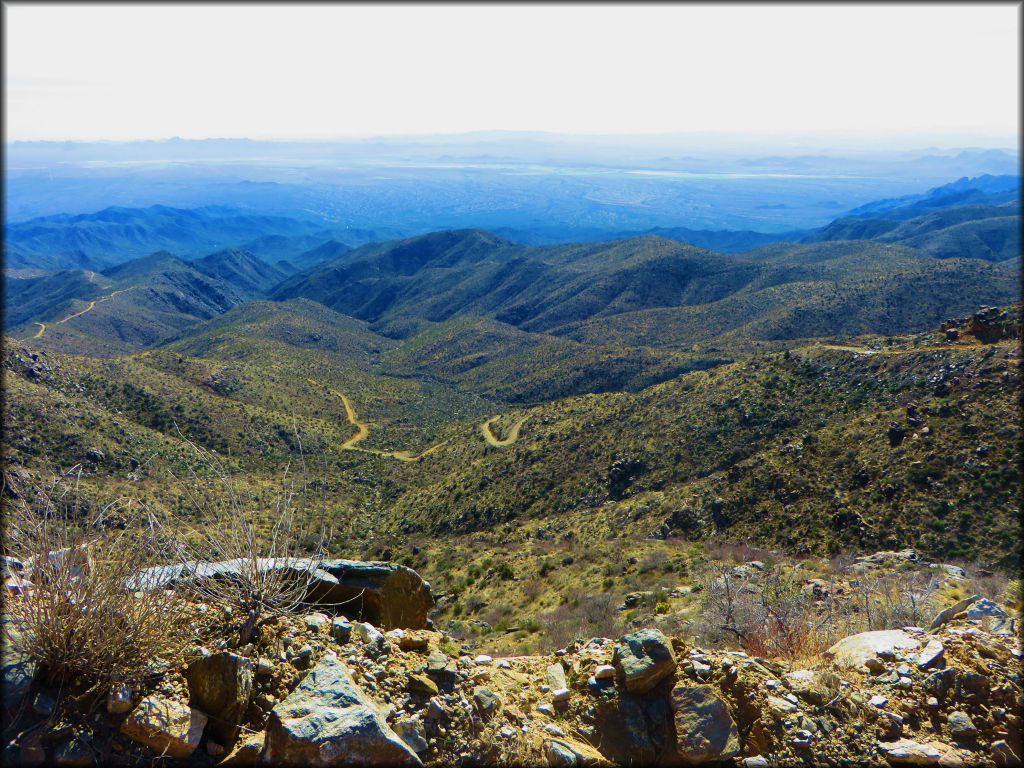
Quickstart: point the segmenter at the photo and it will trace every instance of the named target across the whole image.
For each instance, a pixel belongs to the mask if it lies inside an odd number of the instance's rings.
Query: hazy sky
[[[1019,134],[1019,5],[677,5],[378,5],[35,4],[4,3],[7,140],[115,139],[184,137],[316,138],[501,129],[589,133],[654,133],[716,130],[782,132]]]

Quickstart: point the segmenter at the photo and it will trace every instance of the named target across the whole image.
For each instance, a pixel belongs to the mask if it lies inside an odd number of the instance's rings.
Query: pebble
[[[554,716],[555,712],[554,708],[551,704],[547,703],[543,703],[538,705],[536,709],[537,711],[549,716]]]
[[[474,660],[475,664],[480,665],[487,665],[491,664],[493,660],[491,656],[484,654],[479,654]]]
[[[887,698],[878,694],[874,694],[869,701],[869,704],[876,707],[881,707],[885,706],[888,702]]]
[[[598,665],[594,673],[594,677],[599,680],[613,678],[615,673],[614,667],[610,665]]]
[[[571,697],[571,691],[567,688],[560,688],[552,692],[552,701],[556,703],[566,701]]]

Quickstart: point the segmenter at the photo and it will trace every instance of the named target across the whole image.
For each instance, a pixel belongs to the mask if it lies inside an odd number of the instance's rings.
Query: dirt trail
[[[42,336],[46,329],[46,324],[39,322],[34,323],[40,326],[39,331],[31,338],[35,339]]]
[[[344,405],[348,421],[357,428],[357,432],[340,446],[344,450],[352,450],[396,459],[402,461],[410,462],[415,461],[437,450],[450,442],[452,438],[447,439],[425,450],[417,455],[408,450],[392,451],[387,451],[376,449],[358,447],[357,444],[368,437],[370,422],[360,422],[354,409],[347,397],[342,393],[334,389],[329,389],[330,392],[340,398]],[[317,380],[306,377],[313,384],[319,386]]]
[[[486,442],[493,447],[505,447],[514,443],[518,438],[521,426],[528,417],[524,417],[514,424],[510,430],[505,440],[498,440],[491,429],[491,424],[501,417],[496,415],[480,425],[480,430]]]
[[[69,315],[61,320],[57,323],[65,323],[74,318],[82,315],[92,310],[97,304],[108,300],[118,294],[137,288],[139,286],[132,286],[128,288],[117,290],[99,299],[90,302],[86,308],[76,313]]]
[[[57,322],[60,324],[62,324],[76,317],[80,316],[93,309],[97,302],[92,300],[89,305],[85,309],[78,312],[70,315]]]
[[[819,348],[851,352],[858,355],[887,355],[910,354],[918,352],[943,351],[947,352],[973,348],[976,345],[940,346],[914,347],[903,349],[878,350],[862,347],[819,344]]]

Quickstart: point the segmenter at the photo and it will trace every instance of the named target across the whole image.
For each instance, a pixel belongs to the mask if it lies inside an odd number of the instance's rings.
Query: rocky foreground
[[[192,649],[182,665],[157,664],[144,687],[115,686],[103,700],[77,702],[43,685],[31,662],[6,653],[4,671],[5,765],[150,765],[159,758],[169,765],[385,765],[520,764],[561,766],[627,764],[772,766],[777,765],[1016,765],[1021,757],[1021,648],[1011,620],[992,616],[981,600],[969,599],[939,614],[932,626],[860,633],[843,639],[822,656],[795,662],[754,658],[741,651],[699,648],[647,628],[616,639],[593,638],[546,656],[476,657],[446,634],[426,628],[422,610],[407,610],[419,626],[385,629],[320,612],[278,617],[263,625],[254,641],[241,647],[233,634]],[[196,606],[228,627],[232,616],[221,606]],[[394,584],[393,568],[380,570],[378,584]]]

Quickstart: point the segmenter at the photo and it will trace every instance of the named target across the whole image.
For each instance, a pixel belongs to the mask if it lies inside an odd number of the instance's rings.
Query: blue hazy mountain
[[[105,143],[16,142],[7,146],[5,218],[10,223],[59,214],[90,214],[111,206],[134,209],[158,205],[182,209],[228,206],[252,216],[288,217],[311,224],[302,232],[257,231],[244,241],[209,238],[202,247],[186,248],[172,242],[145,244],[192,256],[224,247],[244,247],[271,264],[289,256],[260,250],[254,241],[269,235],[300,236],[331,232],[319,242],[307,242],[295,253],[303,253],[331,239],[351,246],[442,230],[480,227],[531,244],[583,241],[674,229],[747,232],[780,235],[822,227],[844,212],[875,201],[902,198],[959,178],[1018,173],[1017,149],[970,148],[885,151],[796,144],[759,137],[668,136],[656,137],[581,137],[496,131],[454,136],[399,137],[328,142],[223,140]],[[94,256],[84,242],[51,251],[79,250]]]

